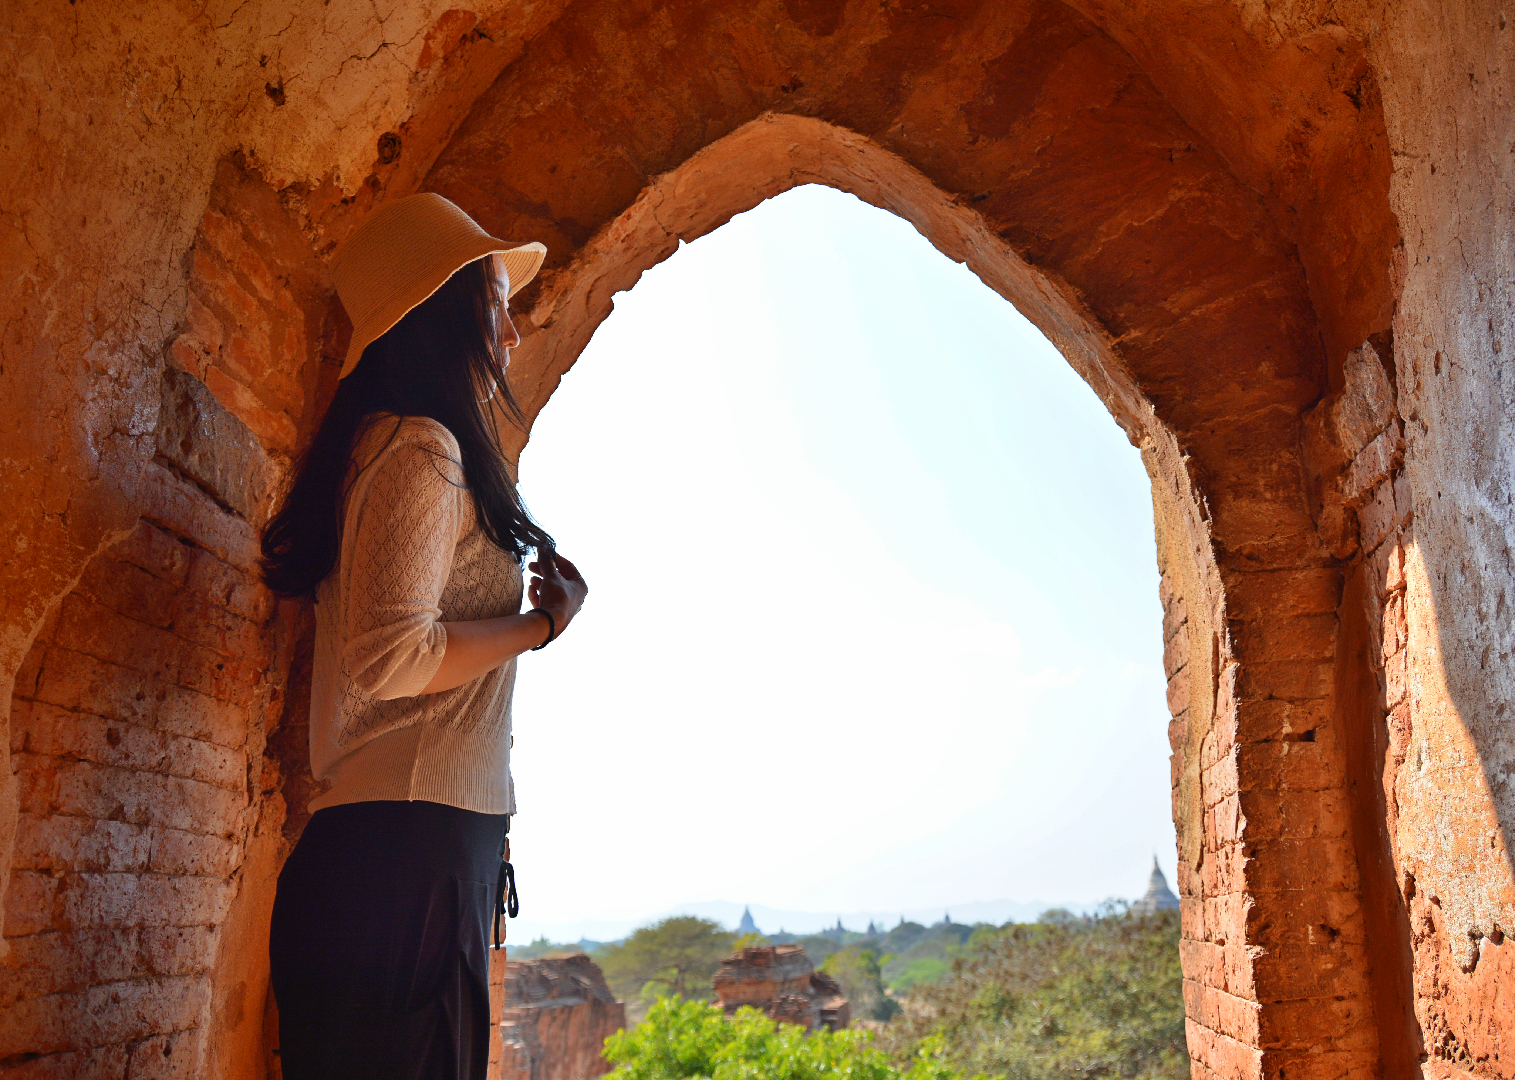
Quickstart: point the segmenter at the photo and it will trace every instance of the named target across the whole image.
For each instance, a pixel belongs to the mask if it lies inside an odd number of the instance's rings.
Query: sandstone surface
[[[1493,0],[1424,4],[1363,0],[753,0],[749,3],[484,0],[458,7],[426,0],[171,0],[151,5],[15,0],[0,15],[0,256],[0,493],[0,748],[0,1077],[265,1077],[276,1065],[265,943],[274,879],[304,820],[310,611],[271,600],[255,578],[256,529],[330,395],[348,329],[324,269],[332,248],[374,204],[424,188],[451,196],[499,234],[548,243],[548,270],[527,293],[512,378],[534,417],[622,290],[678,246],[792,185],[829,183],[902,216],[1039,324],[1142,452],[1151,480],[1162,584],[1189,1044],[1197,1079],[1515,1076],[1514,927],[1515,379],[1505,352],[1515,340],[1515,26]]]

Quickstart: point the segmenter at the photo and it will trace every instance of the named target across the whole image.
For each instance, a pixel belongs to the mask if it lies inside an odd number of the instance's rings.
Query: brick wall
[[[262,734],[280,695],[268,597],[249,582],[250,529],[233,550],[214,552],[174,529],[184,522],[142,520],[128,537],[92,561],[80,582],[49,619],[18,679],[12,734],[22,794],[14,877],[7,903],[4,1026],[0,1049],[6,1076],[203,1076],[217,938],[238,888],[236,877],[257,814],[263,763]],[[216,512],[167,474],[157,480],[203,513]]]
[[[1347,764],[1347,730],[1336,686],[1343,571],[1312,530],[1287,546],[1280,542],[1267,557],[1221,550],[1214,556],[1220,590],[1192,567],[1194,543],[1179,543],[1158,508],[1165,673],[1167,677],[1175,820],[1179,828],[1182,950],[1189,1045],[1195,1077],[1368,1077],[1376,1074],[1381,1049],[1366,959],[1369,947],[1353,821],[1353,783]],[[1284,507],[1274,516],[1280,534],[1289,518]]]
[[[1418,554],[1413,490],[1405,471],[1405,421],[1399,416],[1392,355],[1387,347],[1366,345],[1349,359],[1347,386],[1332,408],[1348,463],[1339,478],[1340,499],[1357,517],[1360,549],[1354,556],[1369,637],[1367,654],[1377,680],[1370,713],[1378,746],[1383,820],[1398,895],[1393,897],[1397,917],[1408,920],[1409,963],[1413,970],[1413,1024],[1407,1016],[1407,1033],[1428,1077],[1515,1077],[1515,957],[1515,949],[1506,942],[1497,905],[1466,896],[1480,893],[1479,875],[1509,862],[1498,823],[1477,798],[1487,790],[1479,749],[1440,678],[1435,605],[1424,580],[1414,589],[1408,572]],[[1412,628],[1420,632],[1418,676]],[[1470,938],[1468,922],[1485,931]]]
[[[225,162],[193,253],[188,324],[169,346],[162,374],[153,456],[135,493],[141,519],[87,562],[75,586],[49,612],[16,678],[10,746],[20,793],[20,813],[4,929],[9,952],[0,962],[0,1075],[7,1079],[265,1076],[266,932],[275,875],[304,815],[285,815],[284,790],[302,807],[308,784],[303,716],[309,665],[295,665],[294,700],[286,700],[292,656],[309,627],[299,604],[277,604],[256,578],[257,534],[317,393],[327,298],[315,279],[310,246],[272,190]]]

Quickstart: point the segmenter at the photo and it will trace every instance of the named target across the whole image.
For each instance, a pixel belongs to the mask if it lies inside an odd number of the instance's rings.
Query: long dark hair
[[[493,386],[504,365],[499,316],[507,300],[486,259],[466,264],[434,293],[366,348],[357,368],[343,378],[281,504],[263,530],[261,568],[264,582],[276,595],[313,598],[317,586],[336,566],[340,550],[344,490],[354,445],[379,414],[428,417],[444,425],[458,441],[463,474],[482,529],[491,542],[520,561],[528,549],[553,548],[553,539],[530,518],[507,471],[505,457],[479,388]],[[524,427],[524,415],[501,377],[495,395],[513,421]]]

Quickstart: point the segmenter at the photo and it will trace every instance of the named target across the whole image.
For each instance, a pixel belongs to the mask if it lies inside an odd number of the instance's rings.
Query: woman
[[[376,210],[334,255],[331,274],[355,328],[336,394],[281,506],[263,533],[263,577],[275,593],[317,601],[310,725],[312,771],[320,786],[313,815],[279,878],[270,937],[273,986],[280,1016],[280,1052],[285,1080],[350,1077],[368,1080],[471,1080],[485,1076],[489,1031],[487,933],[514,796],[509,770],[510,705],[517,655],[553,642],[571,624],[587,592],[582,578],[523,509],[490,418],[494,404],[523,423],[503,376],[518,335],[507,311],[507,298],[534,276],[546,251],[540,244],[513,245],[492,238],[446,198],[422,193]],[[534,548],[529,610],[521,615],[522,560]]]

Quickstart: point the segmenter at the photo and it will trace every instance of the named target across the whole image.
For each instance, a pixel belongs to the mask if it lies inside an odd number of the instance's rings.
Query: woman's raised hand
[[[587,586],[582,576],[572,562],[550,548],[538,551],[536,559],[527,566],[536,575],[530,583],[528,593],[531,606],[548,609],[554,619],[557,633],[561,634],[581,608],[587,595]]]

